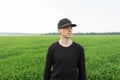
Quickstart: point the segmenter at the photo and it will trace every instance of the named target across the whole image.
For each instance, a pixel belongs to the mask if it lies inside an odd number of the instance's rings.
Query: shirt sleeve
[[[44,72],[43,80],[50,80],[51,71],[52,61],[52,52],[50,47],[49,47],[47,52],[46,59],[45,67]]]
[[[79,60],[78,66],[79,74],[79,80],[86,80],[86,72],[85,59],[84,49],[83,48],[79,50],[80,55]]]

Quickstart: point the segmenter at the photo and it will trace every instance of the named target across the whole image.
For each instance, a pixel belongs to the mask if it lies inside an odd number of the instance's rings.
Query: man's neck
[[[59,43],[60,44],[65,47],[69,47],[72,43],[72,41],[69,37],[69,39],[65,38],[60,38]]]

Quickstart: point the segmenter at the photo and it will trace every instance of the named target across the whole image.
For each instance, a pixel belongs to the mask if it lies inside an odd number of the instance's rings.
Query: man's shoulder
[[[54,47],[58,46],[58,41],[53,43],[48,47],[51,48],[56,48]]]
[[[80,44],[76,42],[73,42],[74,46],[79,47],[77,48],[82,48],[83,50],[83,46]]]

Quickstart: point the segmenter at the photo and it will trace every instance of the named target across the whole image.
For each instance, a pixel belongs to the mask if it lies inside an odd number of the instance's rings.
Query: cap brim
[[[74,24],[66,24],[62,26],[59,28],[63,28],[69,26],[76,27],[78,25]]]

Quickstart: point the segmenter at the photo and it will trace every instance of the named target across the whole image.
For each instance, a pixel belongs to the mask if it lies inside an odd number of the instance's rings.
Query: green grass
[[[59,36],[1,36],[0,39],[0,80],[42,80],[43,76],[44,67],[45,63],[45,58],[48,46],[59,39]],[[72,40],[76,42],[81,44],[85,48],[86,66],[87,76],[87,80],[120,80],[120,40],[120,36],[104,36],[100,35],[98,36],[73,36]]]

